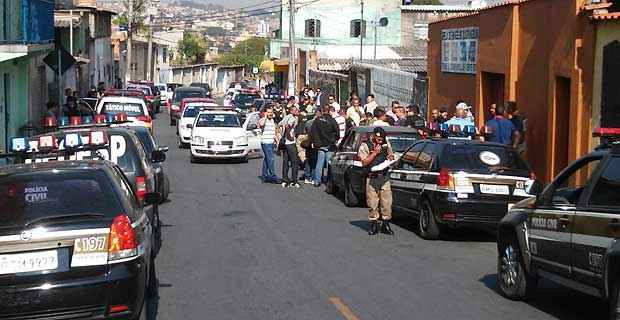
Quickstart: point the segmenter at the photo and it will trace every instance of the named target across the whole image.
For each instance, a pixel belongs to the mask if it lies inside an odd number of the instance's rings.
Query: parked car
[[[194,163],[201,159],[238,159],[247,163],[249,153],[248,144],[247,131],[242,127],[237,114],[232,110],[226,109],[224,110],[209,110],[201,111],[196,117],[193,124],[188,125],[192,130],[192,141],[190,147],[190,161]]]
[[[177,121],[180,117],[181,107],[181,103],[183,99],[188,98],[207,98],[207,94],[205,89],[197,87],[178,87],[174,92],[173,96],[169,110],[170,114],[170,126],[176,125]]]
[[[190,87],[199,87],[205,89],[206,93],[207,93],[207,97],[211,97],[212,90],[211,89],[210,85],[207,83],[200,83],[196,82],[190,84]]]
[[[127,85],[127,90],[136,90],[141,91],[145,94],[145,99],[150,103],[150,107],[149,111],[153,114],[156,114],[160,112],[160,94],[158,90],[154,85],[146,83],[131,83]]]
[[[213,100],[209,98],[187,98],[182,100],[181,105],[181,115],[177,123],[177,133],[179,137],[178,145],[181,149],[189,147],[191,140],[192,129],[188,127],[189,124],[193,124],[196,116],[206,107],[217,107],[217,104],[213,103]]]
[[[357,154],[358,150],[362,143],[366,143],[370,137],[374,128],[365,126],[359,126],[348,132],[338,149],[333,156],[330,164],[328,174],[327,193],[335,193],[341,190],[345,193],[344,202],[346,206],[360,206],[365,198],[365,192],[367,172],[362,166]],[[386,127],[387,138],[392,148],[393,152],[397,155],[405,150],[412,144],[421,138],[417,130],[406,127]]]
[[[112,115],[112,116],[121,115],[121,114],[125,116],[129,122],[122,125],[125,126],[136,126],[145,127],[152,131],[152,120],[147,107],[143,99],[136,97],[128,97],[106,96],[100,100],[97,109],[97,114]]]
[[[156,161],[156,157],[161,157],[161,154],[169,151],[169,147],[165,146],[159,146],[152,135],[149,130],[139,127],[132,127],[131,130],[135,131],[146,153],[147,159],[152,166],[155,173],[155,190],[161,194],[162,203],[168,199],[170,191],[170,184],[169,179],[162,161]]]

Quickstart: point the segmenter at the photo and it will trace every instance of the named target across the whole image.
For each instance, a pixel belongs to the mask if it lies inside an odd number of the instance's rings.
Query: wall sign
[[[447,29],[442,30],[442,49],[441,53],[442,61],[442,72],[457,73],[476,74],[477,70],[476,64],[477,62],[477,54],[479,34],[479,27],[469,27],[471,28]]]

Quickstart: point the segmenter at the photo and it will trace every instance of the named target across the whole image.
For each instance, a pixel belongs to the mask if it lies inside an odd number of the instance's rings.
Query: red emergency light
[[[82,120],[80,116],[71,116],[70,119],[70,125],[73,126],[77,126],[82,124]]]

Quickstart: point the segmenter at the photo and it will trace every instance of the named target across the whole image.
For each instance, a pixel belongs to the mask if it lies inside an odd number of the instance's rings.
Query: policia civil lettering
[[[383,128],[377,127],[373,131],[370,141],[361,145],[359,149],[358,154],[361,159],[363,167],[367,170],[368,174],[366,184],[366,191],[367,205],[370,207],[369,218],[370,223],[368,233],[370,235],[375,235],[379,230],[379,219],[381,218],[382,222],[381,227],[381,232],[392,235],[394,234],[389,223],[392,217],[392,195],[391,186],[389,180],[389,166],[379,171],[373,171],[372,168],[381,164],[388,160],[394,160],[394,155],[389,145],[386,141],[386,133]]]

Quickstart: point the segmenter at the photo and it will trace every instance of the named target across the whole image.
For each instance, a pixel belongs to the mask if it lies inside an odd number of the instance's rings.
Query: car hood
[[[221,139],[226,138],[230,139],[239,137],[246,136],[246,131],[242,128],[204,128],[193,128],[192,135],[196,136],[200,136],[209,139]]]

